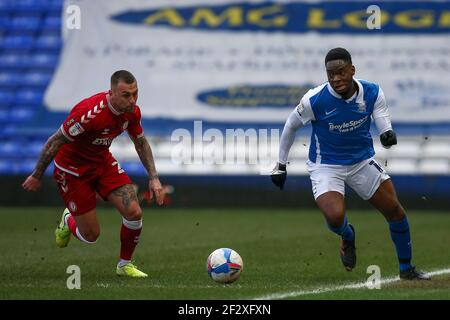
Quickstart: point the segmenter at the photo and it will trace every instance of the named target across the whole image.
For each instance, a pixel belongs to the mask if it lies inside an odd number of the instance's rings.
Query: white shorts
[[[310,175],[314,197],[316,199],[324,193],[331,191],[335,191],[345,195],[345,182],[350,187],[364,200],[369,200],[376,191],[382,182],[390,178],[382,166],[373,158],[370,158],[353,165],[340,165],[316,164],[308,160],[307,163],[307,168]]]

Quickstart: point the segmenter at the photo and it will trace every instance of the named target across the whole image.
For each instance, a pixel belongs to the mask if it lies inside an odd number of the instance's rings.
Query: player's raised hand
[[[271,178],[273,183],[282,190],[283,190],[284,185],[286,180],[287,174],[286,165],[284,164],[277,163],[271,173]]]
[[[40,189],[42,182],[41,180],[36,178],[32,175],[29,175],[22,185],[23,188],[27,191],[32,191],[34,192]]]
[[[161,206],[163,204],[165,195],[164,191],[160,182],[158,178],[153,178],[155,179],[150,179],[149,183],[149,187],[150,199],[154,198],[152,197],[155,196],[156,198],[156,203]]]

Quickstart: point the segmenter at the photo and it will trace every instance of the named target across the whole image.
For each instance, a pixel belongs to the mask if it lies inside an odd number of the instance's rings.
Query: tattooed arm
[[[130,135],[130,137],[132,140],[135,146],[135,148],[140,159],[143,165],[147,171],[149,175],[150,180],[154,179],[158,179],[158,175],[156,169],[152,152],[151,148],[145,136],[143,136],[139,138],[135,138]]]
[[[25,181],[22,185],[25,190],[30,191],[36,191],[40,188],[41,184],[41,180],[44,173],[46,169],[50,163],[56,155],[60,147],[64,144],[70,142],[63,134],[59,128],[47,141],[42,151],[39,159],[33,172]]]
[[[151,148],[145,136],[134,138],[131,134],[130,137],[133,142],[138,155],[142,163],[146,169],[149,175],[149,189],[151,197],[153,197],[152,191],[155,193],[158,205],[162,205],[164,198],[164,194],[156,169],[152,152]]]

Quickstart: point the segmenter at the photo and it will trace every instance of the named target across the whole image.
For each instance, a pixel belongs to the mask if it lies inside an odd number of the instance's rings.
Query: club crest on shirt
[[[125,121],[123,124],[123,130],[127,130],[125,129],[127,128],[129,123],[127,122],[129,121]]]
[[[361,113],[367,112],[366,111],[366,105],[364,101],[359,103],[358,104],[358,109],[357,111]]]
[[[77,122],[69,128],[68,133],[72,136],[76,136],[84,132],[84,130],[80,123]]]

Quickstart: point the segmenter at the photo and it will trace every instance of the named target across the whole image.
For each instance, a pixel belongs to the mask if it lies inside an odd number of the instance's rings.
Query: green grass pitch
[[[349,211],[348,215],[357,232],[357,268],[352,272],[345,271],[338,256],[339,238],[327,230],[322,216],[318,210],[217,209],[182,210],[145,208],[143,233],[134,258],[135,264],[150,275],[148,279],[126,279],[115,276],[115,267],[119,250],[119,233],[121,218],[114,209],[99,209],[98,213],[102,234],[95,245],[86,245],[73,238],[67,248],[60,249],[55,246],[53,231],[63,209],[53,208],[0,208],[0,241],[1,245],[0,274],[0,299],[155,299],[159,300],[250,299],[277,294],[300,293],[288,299],[450,299],[450,274],[437,275],[429,282],[411,282],[401,281],[383,285],[380,290],[367,288],[335,290],[338,285],[365,282],[370,275],[366,272],[369,265],[379,265],[382,278],[398,276],[397,263],[387,224],[382,216],[375,211]],[[408,212],[412,232],[413,262],[424,271],[450,269],[450,214],[442,212],[423,212]],[[207,276],[206,259],[210,252],[219,247],[230,247],[237,251],[244,259],[244,270],[237,282],[226,285],[215,283]],[[68,290],[65,283],[70,275],[65,271],[69,265],[78,265],[81,270],[81,290]],[[310,292],[322,288],[332,288],[324,293]]]

